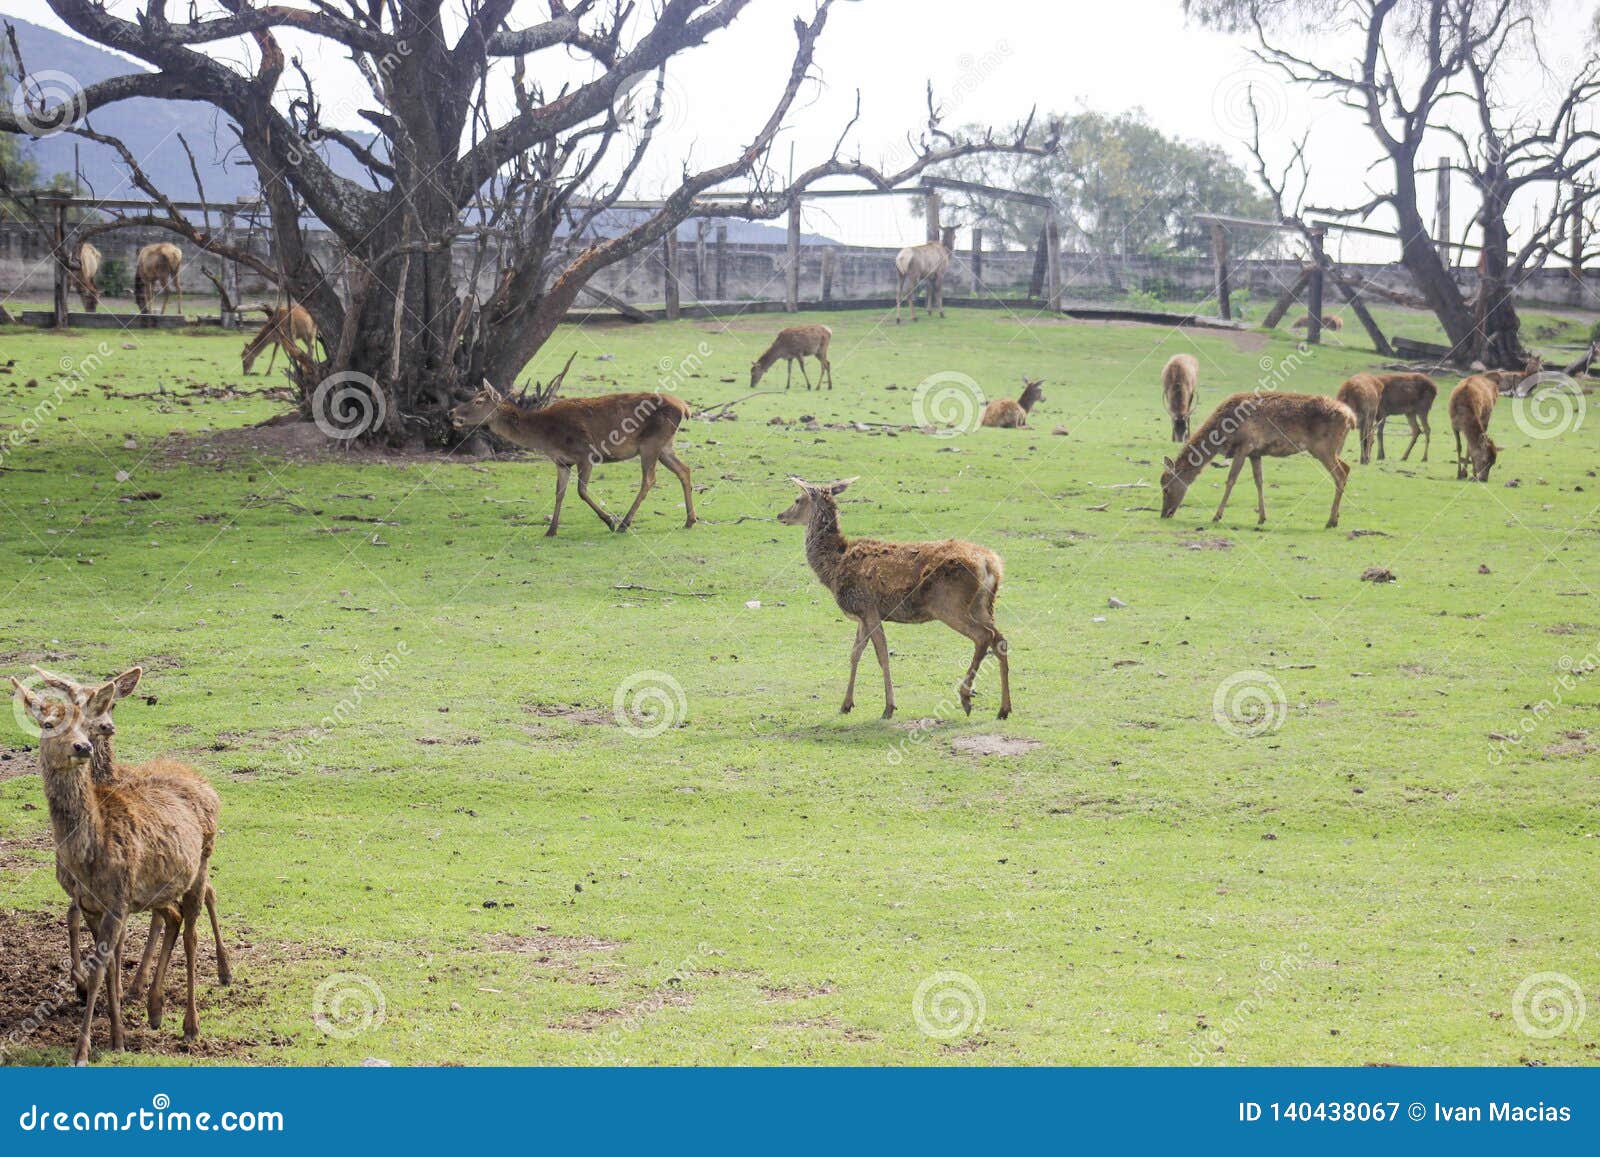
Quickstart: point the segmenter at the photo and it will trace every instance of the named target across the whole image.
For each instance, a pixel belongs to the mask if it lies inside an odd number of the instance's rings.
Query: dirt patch
[[[586,725],[605,726],[615,725],[616,721],[614,713],[595,708],[573,705],[532,704],[524,706],[524,711],[537,716],[547,718],[558,718]]]
[[[191,434],[178,429],[169,434],[161,448],[163,459],[168,463],[220,467],[257,456],[302,461],[330,460],[366,464],[394,464],[414,462],[445,462],[468,463],[490,456],[486,445],[476,440],[468,447],[453,453],[436,448],[375,446],[330,438],[313,422],[275,420],[268,424]]]
[[[38,768],[37,757],[31,749],[20,749],[0,745],[0,782],[37,772]]]
[[[833,985],[824,985],[818,986],[761,986],[764,1001],[774,1003],[799,1001],[831,994],[836,991]]]
[[[491,952],[515,954],[555,970],[574,983],[603,984],[615,979],[618,966],[602,957],[620,946],[617,942],[604,940],[596,937],[556,935],[542,932],[529,935],[498,933],[487,936],[485,943]]]
[[[54,845],[49,834],[42,833],[31,836],[8,838],[0,838],[0,870],[31,870],[49,866],[52,862],[50,855]]]
[[[1233,541],[1220,537],[1202,537],[1202,538],[1182,541],[1182,545],[1188,550],[1203,551],[1223,551],[1232,549],[1234,545]]]
[[[689,993],[656,991],[640,999],[618,1007],[583,1011],[555,1024],[555,1028],[573,1031],[593,1032],[619,1020],[636,1020],[659,1012],[667,1008],[686,1008],[692,1006],[693,998]]]
[[[1546,628],[1545,633],[1558,636],[1568,636],[1581,633],[1590,629],[1585,624],[1569,623],[1560,623]]]
[[[983,757],[1002,756],[1019,756],[1042,746],[1041,741],[1023,737],[1009,737],[997,735],[965,735],[954,738],[951,745],[955,752]]]
[[[1563,733],[1559,742],[1546,746],[1543,750],[1544,755],[1557,758],[1590,755],[1600,751],[1600,745],[1590,742],[1590,733],[1586,731],[1572,731]]]
[[[914,733],[931,730],[944,725],[945,721],[935,717],[924,717],[890,724],[896,729]]]

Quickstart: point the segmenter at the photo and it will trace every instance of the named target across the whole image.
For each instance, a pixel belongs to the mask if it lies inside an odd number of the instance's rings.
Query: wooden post
[[[1042,227],[1034,254],[1034,262],[1030,280],[1029,295],[1030,299],[1039,299],[1043,298],[1048,263],[1047,256],[1048,239],[1046,229]]]
[[[220,321],[223,327],[232,328],[239,326],[239,314],[231,308],[239,303],[238,280],[238,269],[236,263],[225,258],[219,258],[221,265],[221,282],[223,297],[220,307]],[[231,245],[234,237],[235,223],[235,212],[225,209],[222,219],[222,238],[225,245]]]
[[[728,229],[725,224],[719,224],[716,229],[715,240],[715,261],[714,294],[717,301],[726,300],[725,284],[725,263]]]
[[[981,296],[983,289],[982,269],[983,261],[983,232],[981,228],[973,228],[972,233],[971,260],[971,280],[972,292],[974,296]]]
[[[833,281],[835,261],[835,249],[831,246],[823,248],[821,255],[821,300],[826,303],[832,300]]]
[[[1583,270],[1584,236],[1584,223],[1583,208],[1588,195],[1581,186],[1574,184],[1572,205],[1570,211],[1569,234],[1571,272],[1574,279],[1581,282]]]
[[[703,217],[696,221],[694,292],[697,300],[704,300],[707,288],[705,282],[706,256],[707,249],[706,238],[709,222]]]
[[[1316,345],[1321,343],[1325,275],[1326,263],[1324,253],[1325,232],[1320,229],[1312,229],[1309,234],[1312,253],[1312,262],[1308,290],[1308,303],[1309,322],[1307,339],[1310,344]]]
[[[929,189],[925,195],[925,212],[926,240],[931,242],[941,240],[941,206],[939,194],[936,190]]]
[[[1062,274],[1060,258],[1060,245],[1058,224],[1054,206],[1047,210],[1045,230],[1047,273],[1047,305],[1052,312],[1059,312],[1062,306]]]
[[[1219,223],[1212,223],[1210,227],[1214,267],[1215,289],[1218,300],[1218,315],[1223,320],[1232,320],[1231,289],[1228,264],[1229,258],[1228,236],[1225,228]]]
[[[1452,161],[1448,158],[1441,158],[1437,176],[1436,193],[1436,225],[1435,232],[1440,260],[1449,268],[1453,267],[1454,262],[1451,244],[1451,212],[1450,205],[1452,174]]]
[[[57,204],[55,208],[54,221],[56,259],[53,295],[54,326],[58,328],[66,328],[70,325],[68,290],[68,276],[66,238],[66,224],[67,212],[65,204]]]
[[[679,250],[677,227],[675,224],[665,235],[663,253],[665,314],[668,321],[679,319],[681,312],[679,270],[678,266]]]
[[[1263,326],[1268,329],[1275,329],[1280,323],[1309,283],[1311,274],[1309,267],[1304,267],[1300,272],[1296,280],[1277,300],[1263,321]]]
[[[797,196],[791,203],[789,210],[787,228],[786,310],[791,313],[799,310],[799,294],[801,215],[801,203]]]
[[[1375,351],[1382,356],[1393,357],[1395,351],[1360,297],[1358,292],[1347,284],[1336,272],[1333,279],[1335,285],[1352,309],[1373,343]]]

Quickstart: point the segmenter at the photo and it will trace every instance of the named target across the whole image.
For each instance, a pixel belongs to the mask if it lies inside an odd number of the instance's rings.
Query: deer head
[[[91,737],[109,737],[116,734],[116,727],[111,715],[116,702],[132,693],[142,677],[142,667],[135,666],[114,677],[105,685],[112,689],[112,696],[103,702],[103,711],[90,713],[87,706],[102,687],[83,685],[69,678],[35,666],[34,670],[46,686],[61,692],[85,712],[87,729]]]
[[[1192,479],[1184,476],[1172,458],[1167,457],[1163,459],[1163,471],[1161,479],[1162,497],[1162,504],[1160,517],[1164,519],[1173,517],[1183,502]]]
[[[86,702],[82,706],[66,693],[41,694],[32,690],[13,676],[14,693],[28,716],[40,729],[40,757],[46,771],[75,769],[87,763],[94,752],[88,724],[90,717],[107,713],[114,696],[114,684],[107,683],[90,691]]]
[[[468,400],[453,407],[450,413],[453,426],[457,429],[480,426],[490,420],[507,398],[485,379],[480,390]]]
[[[796,476],[790,476],[789,480],[799,487],[801,494],[790,507],[777,516],[779,522],[786,525],[809,525],[815,503],[821,501],[832,507],[833,498],[857,480],[859,476],[822,484],[812,484]]]
[[[1030,380],[1023,376],[1024,388],[1018,399],[1019,405],[1026,411],[1030,410],[1032,406],[1043,400],[1044,396],[1042,392],[1042,380]]]
[[[1491,469],[1496,463],[1498,455],[1498,446],[1486,435],[1471,451],[1474,480],[1486,483]]]

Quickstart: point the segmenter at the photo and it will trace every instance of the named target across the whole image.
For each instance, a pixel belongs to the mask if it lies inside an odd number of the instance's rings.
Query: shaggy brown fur
[[[1042,380],[1031,380],[1023,377],[1024,389],[1017,399],[996,399],[986,404],[981,421],[982,426],[1001,428],[1027,428],[1027,420],[1033,406],[1044,399],[1042,392]]]
[[[929,284],[927,310],[930,315],[937,309],[940,317],[945,317],[943,293],[944,283],[954,250],[956,230],[954,226],[944,226],[941,232],[941,239],[903,248],[896,255],[895,262],[897,277],[896,324],[900,323],[901,302],[909,298],[911,322],[916,320],[916,291],[924,281]]]
[[[1341,332],[1343,328],[1342,319],[1336,315],[1323,315],[1321,324],[1323,329],[1332,332]],[[1292,329],[1309,329],[1311,318],[1309,314],[1303,314],[1292,323]]]
[[[121,1009],[120,953],[123,930],[129,915],[143,911],[163,912],[168,922],[157,963],[150,1003],[151,1022],[159,1024],[162,981],[180,923],[184,938],[187,986],[184,1034],[190,1041],[199,1034],[195,992],[197,954],[195,923],[207,887],[218,803],[214,790],[197,777],[166,774],[161,768],[112,784],[95,783],[89,766],[93,748],[86,720],[105,712],[116,691],[110,682],[94,690],[85,709],[68,699],[39,696],[13,677],[14,692],[41,731],[40,762],[56,851],[57,879],[95,924],[96,936],[87,979],[86,1007],[75,1053],[75,1063],[87,1064],[95,1005],[101,984],[106,982],[112,1047],[120,1051],[125,1043]]]
[[[1360,445],[1360,464],[1370,464],[1383,391],[1383,384],[1376,376],[1369,374],[1357,374],[1342,384],[1337,392],[1337,400],[1348,406],[1357,417]]]
[[[278,350],[282,349],[291,360],[296,361],[302,345],[307,359],[314,356],[318,330],[314,320],[304,308],[296,304],[284,309],[259,306],[266,316],[266,321],[242,351],[242,369],[244,374],[250,374],[260,353],[271,346],[267,373],[271,373]]]
[[[162,242],[144,246],[137,252],[134,287],[135,300],[140,314],[149,313],[153,295],[159,291],[162,296],[161,314],[166,314],[169,295],[177,293],[179,315],[183,310],[182,294],[179,276],[183,262],[183,254],[179,247],[171,243]]]
[[[87,313],[96,313],[100,296],[96,282],[102,256],[101,252],[91,243],[84,241],[78,247],[75,257],[76,268],[69,269],[69,278],[73,287],[79,293]]]
[[[1472,480],[1487,482],[1490,471],[1497,461],[1498,447],[1486,434],[1499,394],[1499,383],[1490,373],[1466,378],[1454,388],[1448,400],[1448,410],[1455,436],[1458,479],[1468,479],[1470,466]],[[1463,453],[1463,438],[1467,445]]]
[[[1324,396],[1282,392],[1238,393],[1224,400],[1179,452],[1177,461],[1164,459],[1162,518],[1172,517],[1183,502],[1188,489],[1209,461],[1220,455],[1233,459],[1225,490],[1212,521],[1220,521],[1235,482],[1247,458],[1251,465],[1258,492],[1258,525],[1266,521],[1261,457],[1285,457],[1307,452],[1321,462],[1334,479],[1336,491],[1326,526],[1337,527],[1342,496],[1350,468],[1339,458],[1348,433],[1357,425],[1356,415],[1340,401]]]
[[[1181,443],[1188,437],[1190,419],[1197,391],[1199,368],[1198,360],[1191,354],[1178,354],[1169,359],[1164,368],[1162,376],[1162,389],[1165,408],[1172,421],[1172,440]]]
[[[1410,427],[1411,439],[1401,460],[1407,460],[1420,435],[1425,439],[1422,461],[1427,462],[1431,443],[1431,430],[1429,416],[1437,394],[1437,387],[1431,378],[1421,373],[1404,372],[1374,375],[1382,385],[1383,389],[1377,420],[1378,460],[1385,459],[1384,429],[1388,416],[1404,415]]]
[[[1001,701],[997,717],[1004,720],[1011,712],[1007,642],[994,623],[994,601],[1003,576],[1003,560],[991,550],[963,541],[899,543],[865,539],[847,540],[840,531],[835,497],[855,479],[815,485],[791,476],[802,495],[777,518],[783,525],[806,525],[806,557],[819,579],[833,594],[840,609],[858,623],[849,680],[841,712],[851,712],[858,664],[868,640],[872,642],[884,677],[885,705],[883,719],[892,717],[895,707],[884,622],[923,623],[938,619],[973,641],[976,651],[959,691],[963,711],[971,713],[973,682],[986,653],[993,651],[1001,669]]]
[[[779,359],[786,360],[786,390],[792,385],[792,373],[795,363],[799,363],[808,391],[812,388],[804,363],[805,357],[816,357],[820,362],[818,387],[825,376],[829,390],[833,388],[830,363],[828,354],[832,333],[829,327],[819,324],[790,327],[781,330],[766,351],[751,366],[750,388],[754,389],[770,367]]]
[[[696,523],[690,470],[674,452],[673,441],[680,424],[690,416],[690,407],[681,399],[666,393],[623,393],[583,399],[557,400],[540,409],[523,409],[486,382],[476,396],[452,409],[452,419],[458,428],[485,425],[498,436],[548,457],[557,467],[556,497],[547,536],[557,534],[561,508],[572,470],[577,469],[579,495],[612,531],[626,531],[655,481],[657,461],[666,466],[681,481],[686,509],[685,529]],[[641,459],[642,483],[629,512],[618,521],[589,494],[588,481],[594,465],[637,458]]]

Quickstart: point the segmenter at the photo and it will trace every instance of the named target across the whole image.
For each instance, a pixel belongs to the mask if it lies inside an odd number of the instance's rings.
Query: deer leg
[[[571,467],[563,464],[557,464],[557,476],[554,506],[546,533],[546,537],[554,537],[557,533],[562,505],[570,479]]]
[[[904,294],[905,275],[897,272],[896,297],[896,308],[895,319],[897,325],[901,324],[901,307]]]
[[[1427,462],[1429,457],[1429,452],[1431,448],[1431,427],[1428,414],[1424,412],[1418,416],[1423,429],[1424,437],[1424,451],[1422,457],[1422,462]]]
[[[269,357],[269,364],[266,372],[269,377],[275,364],[275,359],[280,343],[272,342]]]
[[[184,310],[181,283],[175,275],[173,285],[176,292],[179,314],[182,317]]]
[[[100,988],[105,979],[110,961],[111,947],[118,942],[122,930],[123,916],[116,912],[105,912],[99,921],[86,984],[86,1006],[74,1056],[74,1065],[87,1065],[90,1052],[92,1022]]]
[[[1411,432],[1411,439],[1402,457],[1402,461],[1408,460],[1417,440],[1421,435],[1421,429],[1415,414],[1409,413],[1406,416]]]
[[[807,371],[804,362],[804,356],[797,359],[802,372],[803,380],[805,381],[808,392],[813,388]]]
[[[183,1032],[185,1041],[194,1041],[198,1035],[198,1016],[196,1003],[197,949],[196,921],[201,903],[199,890],[192,890],[184,897],[182,909],[182,926],[186,963],[186,1001]]]
[[[1461,433],[1459,428],[1454,429],[1456,456],[1456,462],[1458,469],[1457,480],[1463,480],[1467,477],[1466,468],[1466,460],[1463,455]]]
[[[869,636],[864,620],[858,620],[858,629],[851,653],[850,672],[845,698],[841,706],[841,714],[848,714],[854,707],[854,692],[859,660],[867,644]]]
[[[135,1000],[143,989],[152,959],[158,946],[162,925],[160,913],[153,910],[150,931],[138,967],[127,989],[128,1000]]]
[[[618,520],[604,509],[589,493],[588,483],[592,468],[592,461],[586,457],[577,462],[578,486],[579,495],[591,508],[610,530],[615,531],[619,529]]]
[[[939,316],[943,319],[946,315],[945,313],[944,288],[944,279],[943,275],[939,275],[934,279],[935,290],[938,301]]]
[[[792,387],[792,381],[793,359],[785,359],[786,363],[786,391]]]
[[[1385,460],[1384,432],[1387,418],[1387,415],[1380,414],[1376,422],[1377,455],[1377,459],[1381,461]]]
[[[159,1029],[163,1021],[166,973],[179,930],[179,919],[173,912],[165,912],[160,914],[162,920],[160,945],[155,972],[147,999],[147,1014],[149,1026],[153,1029]]]
[[[973,685],[981,664],[989,649],[990,631],[980,625],[969,636],[975,644],[975,652],[965,676],[958,689],[958,693],[963,711],[967,715],[971,715]]]
[[[659,453],[659,459],[680,481],[683,489],[686,514],[685,529],[691,528],[697,520],[694,509],[692,481],[690,469],[675,454],[670,445],[662,447]]]
[[[996,718],[1003,720],[1009,717],[1012,710],[1012,705],[1009,684],[1009,643],[998,630],[994,628],[990,648],[994,653],[999,664],[1001,677],[1001,703]]]
[[[1229,474],[1226,482],[1224,494],[1217,510],[1213,517],[1214,522],[1222,519],[1225,508],[1235,483],[1245,463],[1245,456],[1240,455],[1233,458]]]
[[[831,391],[833,387],[833,381],[831,373],[831,363],[826,356],[819,355],[820,368],[819,373],[819,389],[821,383],[822,377],[826,375],[827,383],[827,388]]]
[[[226,954],[218,920],[215,891],[208,881],[205,888],[205,903],[213,932],[217,961],[218,980],[221,985],[226,986],[231,984],[231,969]]]
[[[881,620],[874,622],[869,631],[883,674],[885,691],[885,706],[882,718],[891,719],[895,709],[887,643]]]
[[[641,448],[642,477],[640,489],[632,505],[627,513],[616,527],[617,531],[625,531],[630,527],[633,519],[649,491],[655,485],[657,454]]]
[[[1315,455],[1332,476],[1335,484],[1335,494],[1326,528],[1337,528],[1342,497],[1350,469],[1335,453],[1327,452]]]
[[[111,1029],[111,1042],[113,1051],[123,1051],[126,1046],[121,1014],[122,978],[122,942],[123,936],[119,936],[112,949],[111,956],[111,966],[106,980],[109,1018]],[[124,937],[126,932],[126,923],[122,930]]]
[[[82,919],[81,909],[75,899],[70,902],[67,919],[69,943],[70,974],[77,992],[81,1000],[85,992],[85,980],[82,965],[79,930]]]
[[[1258,493],[1258,525],[1264,524],[1266,520],[1266,512],[1264,498],[1263,472],[1260,454],[1250,455],[1250,460],[1254,480]]]

